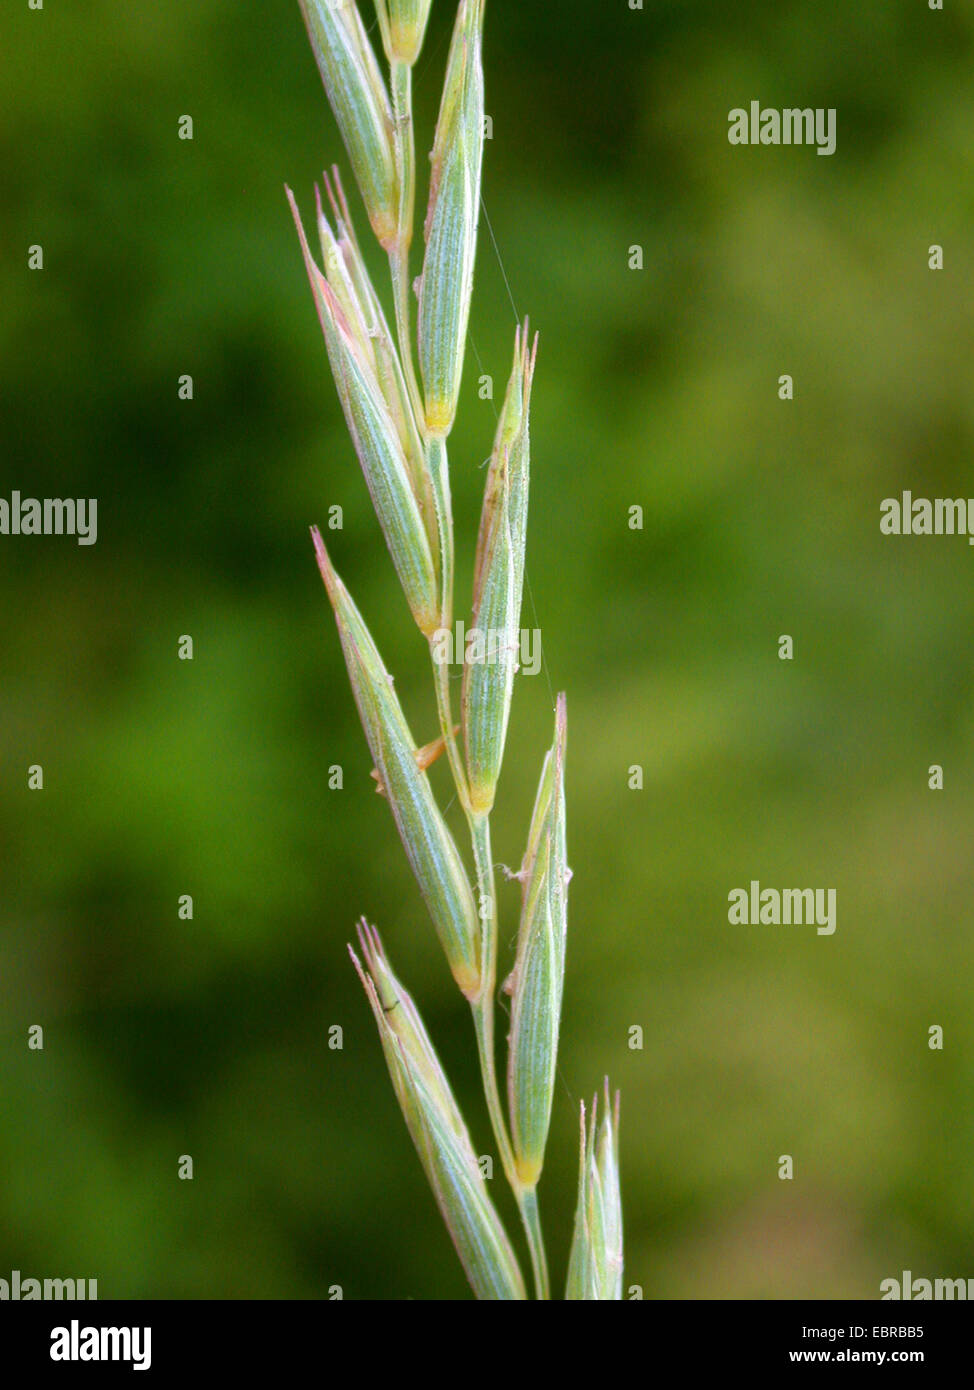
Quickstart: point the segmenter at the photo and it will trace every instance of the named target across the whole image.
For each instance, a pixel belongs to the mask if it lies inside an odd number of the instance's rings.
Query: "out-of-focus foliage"
[[[864,1296],[904,1268],[950,1277],[970,1273],[974,1064],[972,552],[963,540],[881,537],[881,498],[972,494],[972,8],[877,1],[703,6],[565,3],[488,6],[486,212],[453,465],[462,594],[467,593],[494,412],[477,394],[481,372],[503,390],[517,308],[540,330],[525,623],[544,629],[546,673],[518,679],[495,831],[497,857],[519,864],[556,689],[569,691],[568,823],[572,886],[561,1072],[541,1199],[560,1284],[572,1231],[578,1097],[592,1095],[606,1069],[620,1089],[627,1276],[650,1297]],[[328,544],[391,669],[418,739],[434,737],[423,640],[402,621],[402,600],[344,430],[282,189],[287,179],[305,206],[320,167],[342,156],[295,3],[90,4],[8,7],[3,18],[0,495],[98,497],[99,541],[0,537],[0,1273],[97,1277],[100,1296],[319,1297],[462,1297],[466,1289],[391,1096],[373,1025],[344,951],[359,912],[376,922],[427,1022],[480,1148],[488,1148],[466,1018],[374,783],[306,528],[340,504],[345,526]],[[838,152],[729,146],[727,111],[749,103],[837,108]],[[837,888],[838,930],[729,926],[726,894],[750,881]],[[415,77],[423,143],[430,142],[453,6],[437,0]],[[518,893],[502,887],[502,947],[514,945]],[[27,1051],[27,1026],[45,1026],[44,1052]],[[26,769],[43,763],[46,789],[28,792]],[[945,246],[945,270],[927,270],[929,244]],[[778,401],[780,374],[794,375],[795,401]],[[44,271],[25,268],[31,244],[44,245]],[[194,1156],[195,1180],[177,1180],[179,1155]],[[176,660],[180,635],[193,635],[195,660]],[[794,636],[795,661],[777,660],[782,633]],[[944,1026],[944,1051],[927,1049],[929,1025]],[[778,1181],[780,1154],[794,1156],[794,1181]],[[932,763],[945,767],[944,791],[927,789]]]

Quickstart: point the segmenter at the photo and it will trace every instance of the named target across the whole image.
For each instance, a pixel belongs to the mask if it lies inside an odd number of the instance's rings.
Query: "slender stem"
[[[440,544],[441,606],[440,620],[442,628],[451,629],[453,620],[454,556],[452,510],[446,442],[442,437],[429,438],[426,453]]]
[[[481,988],[478,997],[472,1001],[480,1057],[483,1085],[494,1135],[508,1181],[520,1205],[522,1186],[517,1174],[513,1147],[509,1137],[498,1085],[494,1037],[494,996],[496,981],[497,943],[497,913],[489,821],[487,815],[469,817],[477,876],[479,917],[481,922],[481,945],[480,958]]]
[[[537,1300],[550,1300],[550,1290],[547,1263],[538,1207],[536,1188],[522,1190],[519,1202],[521,1216],[528,1242]]]
[[[481,990],[480,999],[489,1009],[492,1016],[497,964],[497,912],[489,819],[488,815],[475,815],[470,817],[470,825],[477,875],[480,918],[482,925],[481,964]]]
[[[535,1188],[525,1189],[519,1178],[498,1084],[494,1029],[494,996],[496,987],[498,926],[489,818],[472,814],[466,773],[454,732],[449,666],[432,658],[439,720],[456,789],[469,824],[476,865],[481,924],[481,989],[478,999],[471,1001],[486,1104],[505,1175],[516,1199],[528,1242],[537,1299],[549,1299],[548,1273]],[[454,545],[446,440],[429,435],[415,362],[411,334],[409,253],[412,240],[415,209],[415,143],[412,113],[412,74],[410,65],[392,62],[391,79],[395,127],[395,155],[400,197],[397,238],[389,253],[399,350],[411,406],[426,448],[439,539],[441,587],[440,621],[443,628],[453,627]]]
[[[518,1175],[513,1147],[509,1135],[498,1084],[494,1032],[494,998],[496,985],[498,925],[489,819],[487,815],[470,815],[469,820],[476,864],[482,933],[481,950],[481,989],[479,997],[472,1002],[478,1045],[484,1093],[495,1139],[507,1179],[516,1199],[529,1248],[537,1299],[549,1299],[548,1273],[535,1188],[525,1188]]]
[[[411,342],[410,317],[408,253],[402,253],[394,250],[389,253],[393,286],[398,342],[410,401],[420,433],[425,437],[426,433],[425,410],[417,376]]]
[[[441,735],[444,741],[458,797],[469,820],[470,812],[469,793],[465,770],[455,736],[448,664],[437,660],[431,643],[431,653]]]
[[[497,941],[497,913],[491,845],[489,818],[483,815],[469,817],[477,875],[479,913],[481,924],[481,946],[480,957],[481,987],[479,995],[472,1003],[477,1031],[483,1083],[493,1130],[507,1178],[520,1203],[522,1185],[517,1174],[513,1147],[510,1140],[498,1086],[494,1038],[494,997],[496,981]]]
[[[497,1083],[494,1042],[494,1020],[492,1007],[485,1007],[485,1002],[482,998],[471,1002],[479,1053],[483,1087],[492,1128],[506,1178],[520,1205],[522,1189],[516,1173],[513,1151],[507,1132],[502,1103]]]
[[[398,225],[398,245],[407,253],[411,244],[413,230],[415,194],[415,155],[412,113],[412,69],[410,65],[397,61],[392,64],[391,73],[395,128],[395,153],[400,197]]]
[[[412,68],[406,64],[394,61],[391,70],[395,131],[395,157],[400,193],[398,228],[396,241],[389,253],[399,347],[410,399],[418,427],[425,436],[425,413],[415,367],[410,325],[410,287],[409,254],[412,241],[415,206],[415,143],[412,110]]]
[[[518,1178],[513,1150],[508,1134],[497,1081],[494,1038],[493,991],[471,1003],[474,1019],[484,1092],[490,1119],[505,1175],[515,1197],[528,1244],[537,1300],[550,1299],[547,1263],[538,1209],[536,1188],[525,1188]]]

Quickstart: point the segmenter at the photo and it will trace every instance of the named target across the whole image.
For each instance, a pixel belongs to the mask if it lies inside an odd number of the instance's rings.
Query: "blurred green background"
[[[921,0],[760,4],[488,4],[486,205],[501,260],[483,226],[467,376],[452,455],[463,611],[494,414],[476,378],[507,379],[516,309],[540,330],[525,625],[543,628],[545,673],[519,679],[494,838],[498,860],[519,862],[556,689],[569,692],[570,941],[560,1085],[541,1199],[558,1283],[571,1237],[577,1103],[609,1075],[622,1091],[627,1283],[650,1297],[876,1297],[885,1276],[973,1276],[974,1177],[972,552],[962,539],[881,537],[878,504],[887,495],[972,495],[973,7],[963,0],[931,13]],[[0,1275],[97,1277],[101,1297],[267,1297],[452,1298],[467,1291],[391,1094],[372,1020],[344,951],[359,912],[376,922],[447,1063],[481,1151],[489,1148],[468,1026],[370,769],[306,528],[339,503],[346,520],[331,549],[397,680],[418,738],[434,736],[425,657],[393,575],[341,420],[282,187],[287,180],[308,215],[321,167],[343,157],[295,4],[91,3],[4,11],[0,495],[98,497],[98,545],[57,538],[0,538]],[[837,107],[838,152],[729,146],[726,113],[754,98],[766,106]],[[751,880],[837,889],[838,930],[728,925],[727,892]],[[421,152],[429,147],[453,6],[437,0],[416,83]],[[516,884],[501,897],[505,950],[515,932]],[[45,1026],[44,1052],[26,1049],[27,1026]],[[28,245],[44,245],[44,271],[26,270]],[[945,270],[927,269],[929,244],[945,246]],[[777,399],[780,374],[794,375],[795,401]],[[195,660],[177,661],[179,635],[193,635]],[[195,1180],[177,1180],[179,1155],[194,1156]],[[176,399],[180,374],[194,376],[194,401]],[[44,791],[26,789],[32,763],[44,765]],[[795,661],[777,660],[782,633],[794,636]],[[330,765],[344,765],[345,790],[328,790]],[[930,1024],[945,1028],[944,1051],[928,1050]],[[193,115],[193,142],[176,138],[180,115]],[[944,790],[927,789],[932,763],[945,768]]]

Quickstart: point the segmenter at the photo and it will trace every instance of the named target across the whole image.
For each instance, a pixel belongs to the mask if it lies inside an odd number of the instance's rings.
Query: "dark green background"
[[[968,496],[972,487],[972,5],[965,0],[748,4],[492,1],[488,6],[486,204],[517,308],[540,330],[526,624],[544,629],[546,673],[519,681],[494,836],[498,860],[519,862],[555,689],[569,694],[570,941],[559,1092],[541,1201],[559,1284],[570,1237],[577,1104],[608,1072],[621,1089],[627,1280],[652,1297],[876,1297],[885,1276],[974,1276],[974,1022],[971,1005],[974,554],[963,539],[881,537],[878,504],[887,495]],[[360,911],[376,922],[446,1061],[481,1150],[488,1147],[468,1026],[370,770],[306,527],[345,507],[332,552],[396,676],[418,738],[434,734],[424,652],[395,581],[341,420],[282,187],[290,182],[307,215],[320,167],[342,156],[295,3],[18,3],[3,8],[0,493],[99,498],[99,542],[0,537],[0,1275],[97,1277],[101,1297],[323,1297],[337,1283],[348,1298],[465,1296],[465,1286],[392,1097],[371,1018],[344,950]],[[471,354],[452,455],[463,611],[493,418]],[[756,98],[766,106],[837,107],[838,152],[729,146],[727,112]],[[728,925],[727,892],[749,882],[837,889],[838,931]],[[515,314],[485,226],[471,328],[476,354],[500,385],[509,368]],[[438,0],[417,79],[421,151],[429,147],[453,6]],[[517,894],[502,896],[504,948],[513,935]],[[31,1023],[45,1025],[45,1051],[26,1050]],[[795,402],[778,401],[779,374],[795,376]],[[195,661],[175,659],[180,634],[194,636]],[[192,373],[196,399],[177,401],[179,374]],[[45,790],[27,792],[31,763],[44,764]],[[326,789],[333,763],[346,768],[345,791]],[[196,1160],[192,1184],[175,1177],[183,1153]],[[181,893],[194,895],[194,921],[176,918]],[[946,269],[926,268],[933,242],[945,246]],[[795,639],[794,662],[777,660],[781,633]],[[927,789],[930,764],[944,765],[944,791]],[[929,1025],[944,1026],[944,1051],[927,1049]],[[794,1181],[776,1177],[782,1153],[795,1157]],[[42,273],[25,267],[33,243],[45,248]],[[180,115],[193,115],[195,139],[176,138]],[[626,787],[633,763],[646,770],[642,793]],[[641,274],[626,267],[633,243],[646,252]]]

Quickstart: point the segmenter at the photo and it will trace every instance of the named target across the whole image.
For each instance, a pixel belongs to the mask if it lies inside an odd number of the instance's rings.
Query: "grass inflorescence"
[[[325,176],[326,204],[318,193],[316,215],[321,264],[314,258],[292,193],[288,193],[341,407],[410,613],[428,645],[440,737],[422,748],[416,745],[381,657],[316,528],[312,536],[378,782],[458,987],[471,1006],[486,1104],[501,1164],[520,1211],[538,1299],[551,1297],[538,1197],[554,1097],[565,961],[568,884],[565,819],[566,699],[557,697],[552,744],[543,761],[519,879],[522,901],[513,966],[503,985],[511,1000],[505,1088],[498,1082],[495,1031],[499,933],[490,822],[503,762],[518,657],[530,478],[530,402],[538,349],[526,323],[516,331],[513,365],[493,445],[476,548],[472,604],[473,626],[496,637],[481,655],[465,659],[459,723],[455,723],[448,665],[440,658],[438,637],[452,630],[454,615],[454,536],[447,446],[458,408],[473,287],[484,145],[483,0],[459,0],[433,144],[414,337],[410,273],[416,194],[412,82],[432,0],[374,0],[388,80],[354,0],[300,0],[311,44],[372,230],[389,259],[394,332],[366,268],[337,168]],[[527,1296],[519,1261],[494,1205],[452,1090],[411,996],[394,974],[377,931],[363,920],[352,958],[374,1014],[397,1100],[470,1284],[478,1298],[520,1300]],[[606,1087],[604,1105],[582,1106],[579,1189],[566,1299],[621,1299],[622,1227],[618,1166],[618,1096],[613,1104]],[[445,751],[470,834],[473,879],[436,801],[426,767]]]

